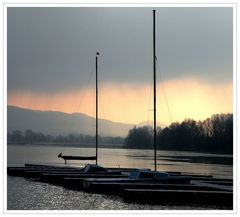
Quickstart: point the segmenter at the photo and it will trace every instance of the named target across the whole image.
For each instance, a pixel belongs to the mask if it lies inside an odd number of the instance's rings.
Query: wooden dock
[[[70,167],[61,167],[46,165],[41,165],[27,164],[23,167],[8,167],[7,170],[8,175],[13,176],[18,176],[33,180],[62,186],[65,188],[75,190],[82,190],[89,193],[93,193],[122,196],[125,202],[132,203],[157,204],[171,204],[175,205],[182,204],[190,205],[188,204],[211,205],[221,207],[223,206],[232,209],[233,205],[233,179],[225,179],[215,178],[211,176],[198,175],[194,174],[182,174],[179,172],[173,172],[169,174],[178,177],[187,175],[192,178],[190,184],[182,183],[173,183],[154,181],[128,181],[126,178],[133,169],[134,168],[110,168],[114,173],[83,173],[82,168]],[[124,181],[117,182],[111,181],[102,182],[93,181],[97,178],[109,178],[119,180],[118,178]]]
[[[172,190],[190,190],[197,191],[195,190],[202,191],[221,191],[226,190],[216,186],[209,186],[202,183],[198,185],[194,184],[169,184],[149,183],[106,183],[91,182],[88,188],[84,188],[84,191],[94,193],[104,194],[115,195],[123,195],[124,188],[125,189],[150,189],[155,190],[153,189]],[[231,191],[233,190],[229,189],[225,191]]]
[[[192,204],[205,205],[210,205],[228,207],[232,210],[233,202],[233,192],[223,191],[189,190],[183,189],[185,190],[154,189],[124,189],[123,197],[125,201],[130,203],[157,204],[168,204],[181,205],[188,204],[188,205]]]

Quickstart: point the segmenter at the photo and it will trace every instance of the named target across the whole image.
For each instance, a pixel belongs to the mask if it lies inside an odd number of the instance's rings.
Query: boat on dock
[[[173,184],[171,183],[180,184],[186,184],[190,183],[191,179],[191,177],[183,176],[174,176],[164,172],[157,171],[157,139],[156,112],[156,64],[157,56],[156,58],[155,27],[155,10],[153,10],[153,88],[154,86],[153,91],[154,92],[153,97],[153,104],[154,110],[153,108],[154,114],[153,112],[154,126],[154,135],[153,139],[154,147],[154,171],[140,169],[132,171],[128,178],[114,179],[100,179],[102,178],[88,179],[84,180],[83,184],[83,188],[85,189],[89,188],[91,184],[89,183],[94,182],[106,182],[114,184],[115,183],[122,183],[126,182],[135,183],[143,183],[141,182],[150,183],[160,183]]]
[[[96,81],[95,90],[96,96],[95,94],[96,106],[96,119],[95,117],[96,123],[96,144],[96,149],[95,156],[79,156],[63,155],[62,152],[58,154],[58,158],[62,158],[65,162],[65,166],[67,164],[67,160],[95,160],[96,162],[96,166],[98,163],[98,64],[99,52],[96,52],[95,60],[96,70]]]
[[[80,189],[82,185],[84,179],[89,178],[110,178],[108,177],[115,178],[122,178],[127,176],[122,174],[122,171],[118,170],[112,170],[99,166],[101,165],[88,164],[80,171],[72,173],[73,172],[69,171],[59,172],[60,171],[54,172],[50,171],[41,173],[38,177],[40,181],[45,182],[57,184],[70,187],[76,189],[76,185],[78,189]]]
[[[54,178],[56,179],[66,177],[83,177],[83,175],[92,175],[89,177],[93,177],[94,174],[99,175],[106,176],[117,175],[121,177],[123,177],[121,174],[122,170],[115,170],[109,169],[102,167],[99,165],[91,164],[87,164],[86,166],[82,168],[66,167],[37,166],[35,167],[34,165],[30,166],[20,167],[8,167],[7,170],[8,175],[15,176],[20,176],[28,178],[33,178],[41,180],[46,180],[46,177],[50,178]]]
[[[146,169],[137,169],[132,171],[128,177],[124,178],[89,178],[84,180],[83,183],[83,187],[85,191],[88,191],[90,188],[92,192],[93,190],[91,187],[93,182],[94,183],[109,183],[109,185],[114,185],[117,183],[132,183],[130,184],[139,183],[148,183],[169,184],[189,184],[191,180],[191,176],[180,176],[168,175],[170,174],[164,172],[154,171]]]
[[[126,175],[121,174],[122,170],[111,170],[98,165],[98,64],[99,52],[96,52],[95,62],[96,64],[96,151],[95,156],[81,156],[63,155],[61,152],[58,156],[58,158],[62,158],[65,162],[65,166],[69,160],[96,160],[95,164],[88,164],[83,168],[79,169],[75,168],[63,167],[53,167],[29,164],[24,167],[18,168],[8,168],[8,175],[12,175],[21,176],[29,178],[39,179],[41,181],[45,181],[53,183],[58,183],[60,179],[62,182],[64,178],[79,178],[80,184],[83,178],[93,178],[95,173],[96,175],[95,177],[103,178],[112,177],[116,178],[117,177],[126,177]]]

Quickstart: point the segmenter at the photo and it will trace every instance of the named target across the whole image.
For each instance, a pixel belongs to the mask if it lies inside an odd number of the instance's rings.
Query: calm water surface
[[[107,210],[121,210],[125,209],[129,210],[144,209],[207,209],[215,209],[214,207],[160,206],[155,206],[124,203],[120,197],[92,194],[88,194],[83,192],[71,191],[58,186],[51,185],[44,183],[29,181],[23,178],[7,176],[7,208],[10,210],[50,210],[54,209],[61,210]],[[177,171],[210,175],[218,177],[232,178],[233,169],[232,168],[232,155],[218,155],[201,153],[173,151],[157,151],[158,161],[158,170],[165,171]],[[96,149],[90,148],[81,148],[49,146],[35,146],[27,145],[23,146],[15,145],[9,145],[7,152],[7,160],[8,166],[23,166],[25,163],[48,164],[64,166],[64,161],[56,156],[61,152],[67,155],[78,155],[87,156],[94,155]],[[151,150],[106,149],[99,148],[99,164],[108,167],[154,168],[153,161],[153,151]],[[82,167],[84,164],[77,161],[71,161],[69,166],[77,166]]]

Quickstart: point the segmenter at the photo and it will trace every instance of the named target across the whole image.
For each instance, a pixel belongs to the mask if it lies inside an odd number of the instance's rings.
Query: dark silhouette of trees
[[[165,128],[157,135],[158,147],[161,149],[184,150],[197,150],[199,146],[203,144],[204,142],[204,136],[202,131],[201,122],[196,122],[195,120],[189,119],[185,119],[184,121],[180,123],[176,122],[171,124],[170,126]]]
[[[216,114],[205,120],[196,122],[195,120],[190,119],[186,119],[180,123],[176,122],[165,128],[164,129],[158,128],[157,133],[157,148],[164,150],[175,150],[194,151],[198,151],[220,153],[227,153],[231,154],[233,151],[233,114]],[[125,148],[143,148],[145,149],[152,148],[153,138],[152,128],[148,127],[135,127],[130,130],[128,135],[125,140]]]
[[[233,153],[233,115],[231,114],[218,114],[214,115],[210,118],[203,121],[203,125],[206,139],[206,144],[209,144],[207,148],[205,144],[205,149],[210,149],[211,151],[216,150],[220,150],[217,152],[222,152]]]
[[[195,151],[217,153],[222,153],[233,154],[233,114],[216,114],[202,121],[197,121],[190,119],[186,119],[180,123],[176,122],[163,129],[157,127],[157,148],[163,150],[172,150]],[[7,137],[8,143],[23,144],[45,143],[64,144],[95,144],[95,136],[79,134],[70,134],[65,136],[61,135],[55,136],[49,135],[45,135],[41,133],[37,133],[27,129],[24,133],[18,130],[12,132],[8,132]],[[149,126],[138,127],[134,126],[134,128],[130,130],[126,138],[118,137],[105,137],[99,136],[99,142],[103,144],[124,144],[123,148],[152,149],[153,147],[153,129]]]
[[[11,132],[13,133],[8,133],[7,138],[8,141],[10,141],[22,143],[24,142],[24,137],[21,131],[17,130],[15,131]]]
[[[134,128],[129,131],[128,135],[125,140],[125,147],[132,148],[146,148],[146,145],[150,147],[147,148],[152,148],[152,137],[153,131],[152,133],[152,128],[148,126],[140,127],[137,128],[135,125]]]

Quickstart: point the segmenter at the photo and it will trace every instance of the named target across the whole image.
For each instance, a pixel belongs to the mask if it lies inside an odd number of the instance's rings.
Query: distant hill
[[[56,135],[66,135],[72,133],[77,133],[91,135],[95,135],[95,118],[86,115],[81,113],[77,113],[69,114],[61,112],[49,111],[42,111],[26,109],[21,108],[13,106],[7,106],[7,128],[8,132],[12,132],[13,130],[17,130],[24,131],[28,129],[45,134]],[[102,136],[127,136],[128,132],[134,125],[115,122],[103,119],[99,119],[99,134]]]

